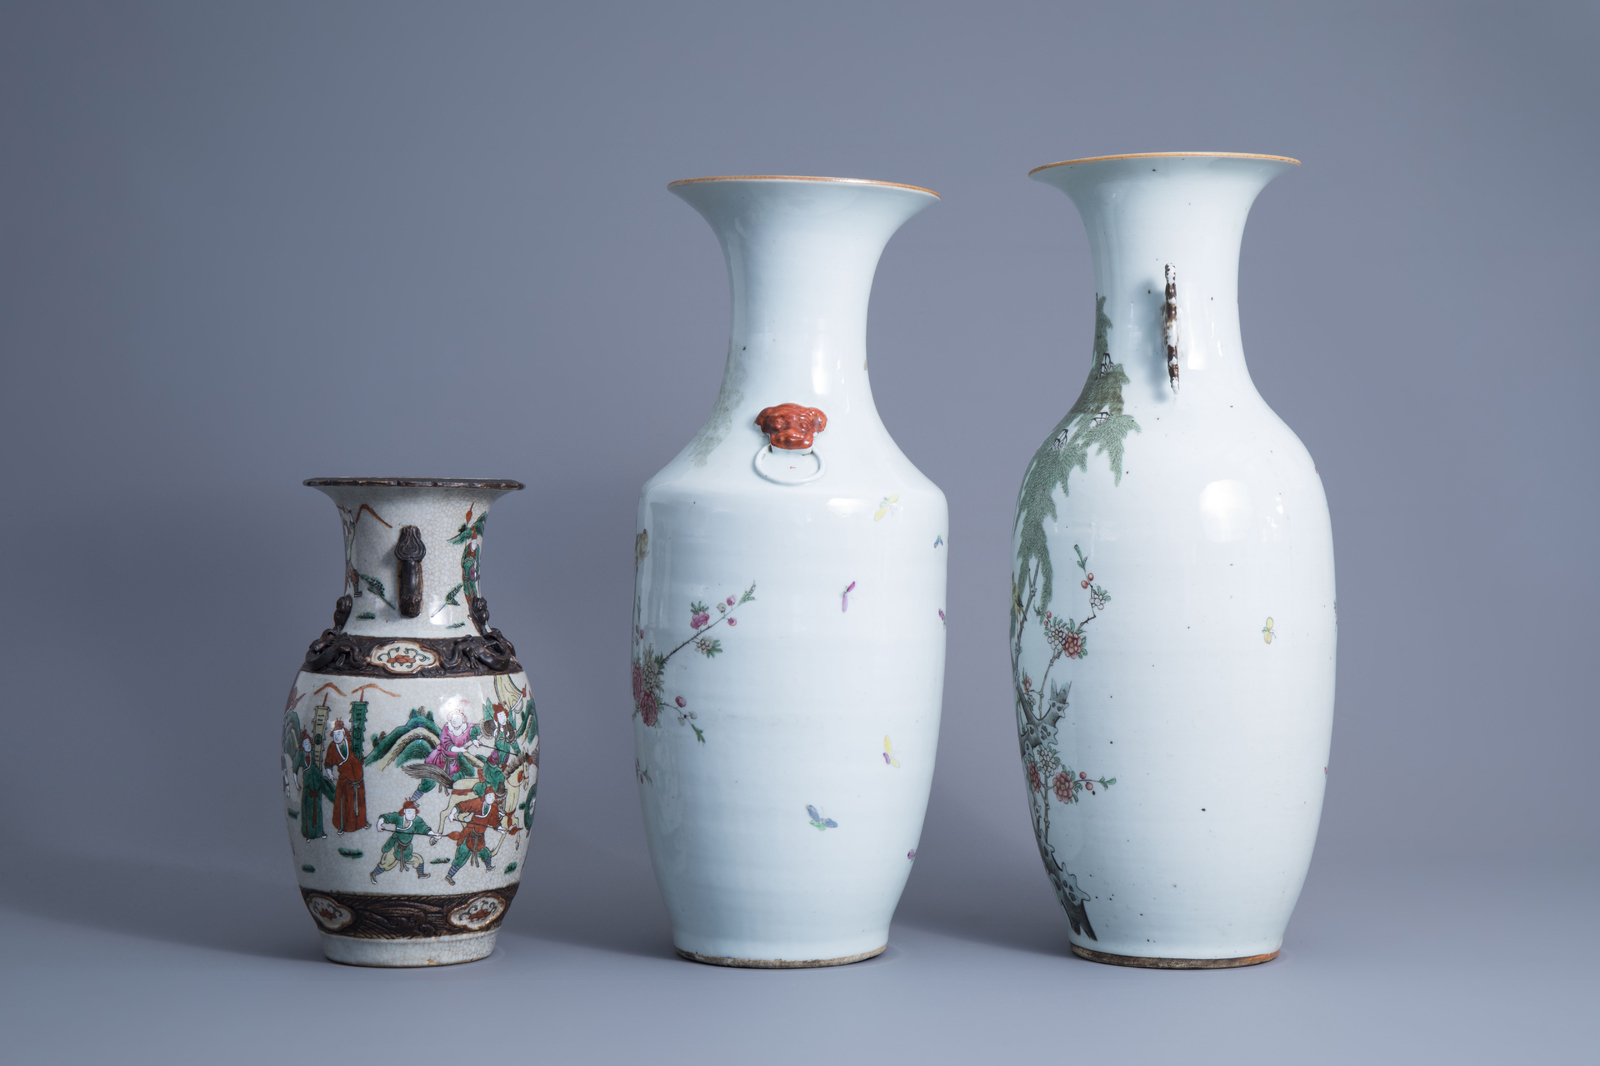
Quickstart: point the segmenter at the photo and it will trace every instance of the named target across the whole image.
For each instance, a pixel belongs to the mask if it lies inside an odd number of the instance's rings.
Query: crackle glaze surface
[[[877,415],[868,382],[865,345],[867,303],[878,257],[893,231],[937,197],[925,191],[879,184],[785,179],[732,179],[675,184],[673,190],[707,218],[723,246],[732,280],[733,320],[726,372],[715,408],[695,439],[643,488],[638,514],[632,670],[636,769],[651,856],[682,954],[727,965],[794,966],[855,961],[880,951],[916,853],[934,763],[942,698],[947,518],[945,497],[898,449]]]
[[[1096,323],[1083,392],[1029,463],[1015,519],[1010,640],[1024,777],[1041,856],[1069,921],[1071,943],[1085,958],[1179,967],[1189,960],[1263,961],[1278,951],[1311,858],[1324,794],[1333,713],[1336,618],[1331,527],[1322,485],[1307,450],[1257,393],[1244,362],[1237,309],[1237,265],[1245,218],[1260,189],[1294,162],[1271,157],[1160,155],[1091,160],[1040,168],[1033,176],[1068,193],[1083,216],[1094,260]]]
[[[401,966],[462,962],[488,955],[522,875],[538,780],[538,721],[527,679],[504,637],[488,626],[487,606],[479,587],[478,566],[488,508],[513,482],[450,487],[321,484],[338,508],[344,536],[346,581],[332,628],[314,643],[286,701],[280,761],[289,840],[301,892],[331,959],[364,965]]]

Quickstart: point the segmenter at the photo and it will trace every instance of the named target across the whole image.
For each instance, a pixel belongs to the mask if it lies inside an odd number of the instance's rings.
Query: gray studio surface
[[[866,5],[618,7],[5,4],[0,10],[0,440],[5,465],[7,866],[0,883],[0,1059],[19,1062],[395,1061],[414,1056],[564,1062],[1183,1060],[1193,1062],[1581,1061],[1594,1054],[1600,839],[1595,812],[1596,393],[1595,7],[1365,6],[1289,15],[1270,5]],[[1316,859],[1279,961],[1242,971],[1123,971],[1074,959],[1030,833],[1016,748],[1005,645],[1010,514],[1025,461],[1076,396],[1092,338],[1093,284],[1082,226],[1066,198],[1025,178],[1029,167],[1074,156],[1183,149],[1283,153],[1305,161],[1260,197],[1245,235],[1240,284],[1246,351],[1258,388],[1317,458],[1333,514],[1340,597],[1339,694],[1327,799]],[[728,330],[725,268],[705,223],[663,189],[673,178],[747,172],[838,174],[928,185],[945,198],[894,237],[878,271],[869,337],[876,399],[890,432],[951,501],[949,657],[940,759],[918,861],[882,958],[837,970],[751,973],[678,961],[644,847],[632,761],[627,629],[637,488],[691,436],[716,396]],[[495,616],[529,670],[543,725],[543,777],[526,878],[492,959],[430,972],[358,970],[324,962],[288,860],[275,759],[283,695],[339,589],[338,523],[305,476],[376,473],[521,478],[530,488],[498,504],[484,560]]]

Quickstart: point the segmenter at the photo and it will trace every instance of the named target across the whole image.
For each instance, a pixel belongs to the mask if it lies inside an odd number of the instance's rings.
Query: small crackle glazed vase
[[[1297,162],[1274,156],[1164,153],[1071,161],[1035,169],[1033,178],[1061,189],[1075,202],[1088,232],[1096,284],[1094,333],[1083,391],[1028,464],[1015,515],[1010,638],[1017,723],[1033,827],[1044,865],[1068,918],[1072,951],[1094,961],[1161,968],[1213,968],[1261,963],[1276,956],[1308,869],[1323,802],[1334,701],[1336,617],[1331,524],[1321,481],[1306,448],[1257,393],[1244,363],[1237,306],[1237,267],[1245,218],[1262,187]]]
[[[534,806],[538,765],[538,722],[527,680],[510,642],[488,623],[488,608],[479,586],[479,560],[488,508],[498,497],[523,485],[504,480],[324,478],[305,481],[332,498],[342,523],[345,581],[331,627],[312,643],[288,698],[283,725],[281,770],[290,845],[302,895],[333,961],[372,966],[422,966],[466,962],[487,956],[520,881]]]
[[[868,380],[864,334],[870,290],[881,250],[904,221],[938,200],[932,191],[881,182],[803,177],[737,177],[682,180],[669,188],[704,216],[720,240],[732,282],[732,331],[725,372],[716,405],[696,436],[642,491],[638,512],[632,670],[636,770],[650,852],[680,954],[697,962],[763,968],[814,967],[856,962],[884,951],[891,919],[916,855],[934,765],[944,683],[947,508],[944,496],[900,451],[878,417]]]

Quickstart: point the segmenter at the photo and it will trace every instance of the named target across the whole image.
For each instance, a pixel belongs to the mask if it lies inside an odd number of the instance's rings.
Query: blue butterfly
[[[819,830],[838,827],[838,823],[831,818],[825,818],[820,814],[815,806],[807,805],[807,810],[810,817],[810,824]]]

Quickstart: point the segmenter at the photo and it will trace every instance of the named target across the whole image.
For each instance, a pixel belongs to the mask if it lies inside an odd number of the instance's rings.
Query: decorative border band
[[[355,938],[397,940],[481,933],[498,928],[517,891],[517,883],[502,888],[448,896],[415,896],[359,894],[301,888],[303,899],[319,928],[326,933]]]
[[[327,629],[308,648],[302,668],[306,673],[369,677],[393,677],[397,675],[420,678],[517,673],[523,670],[512,645],[498,629],[489,629],[486,636],[468,636],[450,639],[406,638],[358,636]],[[396,648],[411,654],[393,655]]]

